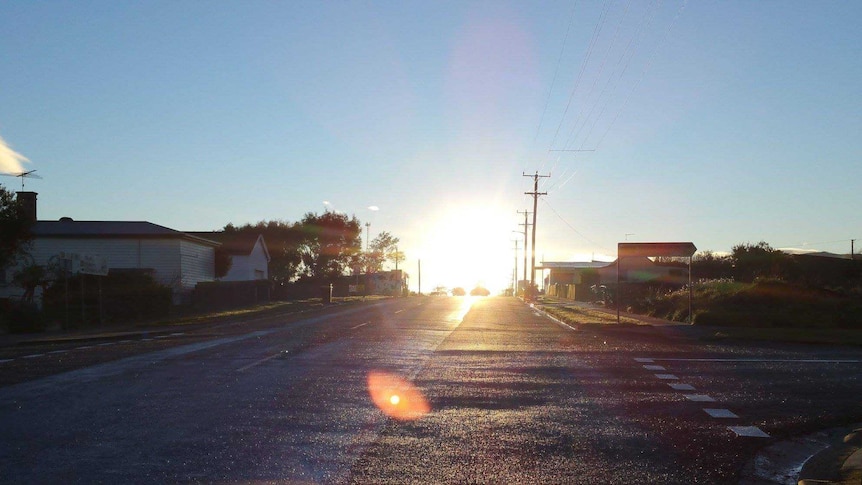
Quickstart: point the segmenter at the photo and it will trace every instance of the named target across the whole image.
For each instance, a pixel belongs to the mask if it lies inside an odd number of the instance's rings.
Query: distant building
[[[227,274],[218,280],[222,281],[241,281],[268,280],[268,265],[271,259],[263,236],[259,234],[240,232],[229,232],[219,231],[217,232],[186,232],[186,234],[220,243],[220,249],[230,255],[232,262]]]
[[[179,303],[185,301],[199,282],[214,280],[214,250],[220,243],[198,237],[145,221],[78,221],[65,217],[58,221],[36,221],[36,192],[18,192],[18,198],[24,203],[27,214],[35,221],[32,227],[33,238],[29,253],[33,264],[44,265],[64,259],[74,261],[88,260],[108,270],[141,270],[152,274],[156,281],[172,289],[174,302]],[[0,298],[16,298],[23,294],[24,289],[11,285],[11,275],[15,273],[15,268],[6,268],[0,274],[4,277],[0,282]]]
[[[582,301],[588,301],[594,299],[596,292],[591,288],[596,285],[614,286],[617,282],[617,261],[612,262],[542,262],[536,269],[549,271],[544,281],[547,293],[552,296]],[[632,257],[623,259],[621,279],[627,283],[655,283],[671,285],[683,285],[688,283],[688,268],[658,264],[645,257]]]

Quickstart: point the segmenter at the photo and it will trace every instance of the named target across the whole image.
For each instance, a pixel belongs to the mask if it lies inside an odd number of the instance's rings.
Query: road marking
[[[855,359],[765,359],[738,358],[736,359],[724,358],[656,358],[655,360],[685,362],[716,362],[739,363],[838,363],[857,364],[862,363],[862,360]]]
[[[125,340],[121,340],[117,343],[129,343],[133,341],[131,340],[127,339]]]
[[[634,359],[636,362],[643,363],[653,363],[655,359],[651,358],[636,358]]]
[[[94,347],[92,346],[79,346],[81,347],[77,347],[76,350],[89,349]]]
[[[150,338],[144,338],[139,341],[141,341],[148,342],[146,341],[151,341],[154,339]]]
[[[351,327],[351,330],[353,330],[369,324],[371,322],[364,322],[364,323],[357,325],[353,327]]]
[[[161,335],[153,337],[155,339],[162,339],[167,338],[170,336],[168,335]]]
[[[0,364],[13,361],[15,359],[2,359],[4,360],[0,360]]]
[[[237,369],[236,372],[241,372],[270,360],[280,356],[283,353],[278,353],[273,355],[266,357],[247,365]]]
[[[101,343],[97,345],[102,347],[107,346],[111,346],[116,344],[116,342],[104,342],[106,343]]]
[[[678,380],[678,377],[672,374],[655,374],[656,377],[663,380]]]
[[[688,384],[669,383],[668,385],[672,388],[676,390],[683,391],[694,391],[695,389],[694,387]]]
[[[755,426],[729,426],[726,428],[733,432],[740,437],[751,437],[768,438],[771,436]]]
[[[705,408],[703,410],[713,418],[738,418],[740,417],[727,409]]]
[[[176,333],[171,333],[170,336],[181,336],[186,334],[183,332],[178,332]]]
[[[656,371],[662,371],[666,370],[666,368],[662,366],[658,365],[643,365],[643,368],[647,370]]]
[[[30,354],[32,355],[27,355],[22,357],[22,358],[29,359],[41,357],[45,355],[46,354]]]
[[[403,309],[399,310],[398,310],[393,313],[398,314],[404,311]]]
[[[56,351],[51,351],[47,353],[49,354],[60,354],[68,352],[68,350],[54,350]]]
[[[696,402],[715,402],[715,399],[707,395],[699,394],[686,394],[685,396],[688,400]]]

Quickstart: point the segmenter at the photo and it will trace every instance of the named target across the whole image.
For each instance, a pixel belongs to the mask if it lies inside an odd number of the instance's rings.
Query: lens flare
[[[394,374],[377,371],[371,371],[368,376],[368,388],[370,396],[375,405],[385,414],[397,420],[406,421],[419,419],[430,411],[430,406],[420,390],[410,382]]]

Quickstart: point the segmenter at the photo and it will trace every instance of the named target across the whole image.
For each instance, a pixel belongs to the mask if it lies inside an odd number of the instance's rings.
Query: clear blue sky
[[[421,2],[3,2],[0,6],[0,137],[45,179],[28,181],[27,188],[38,192],[41,219],[146,220],[180,230],[205,230],[268,219],[298,220],[306,211],[340,210],[371,223],[371,238],[384,229],[401,238],[415,289],[416,259],[423,259],[423,290],[437,284],[471,286],[479,280],[500,289],[510,274],[520,210],[530,207],[528,171],[552,174],[540,187],[537,260],[572,260],[614,254],[618,241],[691,240],[701,249],[728,251],[734,244],[764,240],[777,247],[804,247],[847,253],[851,238],[860,237],[862,190],[862,1],[669,1]],[[18,180],[4,177],[0,182],[14,189]]]

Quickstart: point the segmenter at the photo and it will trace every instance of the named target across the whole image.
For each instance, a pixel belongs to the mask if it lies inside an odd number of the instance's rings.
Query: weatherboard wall
[[[268,279],[268,260],[266,252],[263,246],[263,239],[259,237],[252,250],[249,255],[231,255],[232,263],[228,273],[220,280],[225,281],[239,281],[264,280]]]

